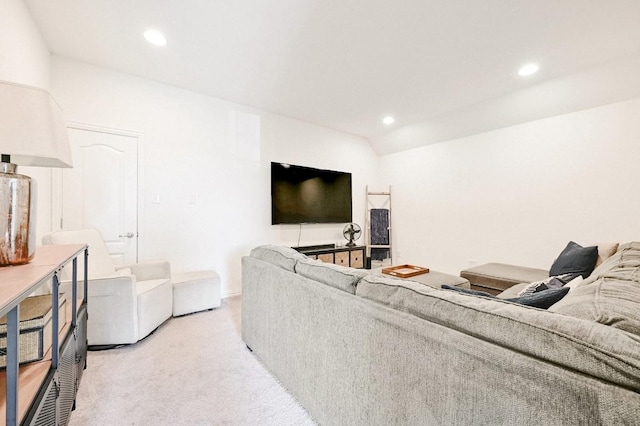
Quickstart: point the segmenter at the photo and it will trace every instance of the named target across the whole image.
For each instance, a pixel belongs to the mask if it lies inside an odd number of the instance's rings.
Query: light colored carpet
[[[238,296],[223,300],[222,308],[171,319],[165,323],[150,336],[134,345],[104,351],[88,352],[88,369],[84,372],[76,402],[76,409],[71,415],[70,426],[127,425],[315,425],[313,421],[305,411],[264,368],[242,342],[240,334],[240,318],[241,300]]]

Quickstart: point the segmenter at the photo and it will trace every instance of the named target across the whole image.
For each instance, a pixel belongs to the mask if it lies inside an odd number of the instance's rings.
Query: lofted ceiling
[[[97,65],[368,138],[377,153],[384,154],[550,116],[640,96],[640,1],[636,0],[292,0],[24,0],[53,54]],[[165,47],[151,46],[141,35],[148,27],[162,31],[168,40]],[[527,78],[517,76],[518,68],[528,62],[538,62],[541,71]],[[382,118],[390,114],[397,120],[390,126],[382,125]]]

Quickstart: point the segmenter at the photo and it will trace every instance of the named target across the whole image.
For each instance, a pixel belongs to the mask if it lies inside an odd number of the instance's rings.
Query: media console
[[[334,244],[325,244],[323,245],[292,247],[296,250],[311,258],[319,260],[323,262],[336,264],[361,269],[366,267],[365,258],[366,246],[342,246],[338,247]]]
[[[83,279],[83,294],[78,289],[77,258],[84,255],[84,277],[87,276],[87,262],[88,250],[86,245],[38,246],[34,259],[28,264],[0,268],[0,316],[7,314],[6,358],[7,368],[0,372],[0,423],[8,426],[27,425],[67,425],[86,363],[87,345],[87,280]],[[52,291],[51,347],[41,361],[19,364],[20,331],[19,320],[20,303],[36,290],[50,282]],[[64,266],[71,269],[72,282],[71,295],[66,295],[68,303],[64,305],[67,311],[65,316],[68,320],[60,330],[59,324],[60,316],[58,301],[59,287],[59,276]]]

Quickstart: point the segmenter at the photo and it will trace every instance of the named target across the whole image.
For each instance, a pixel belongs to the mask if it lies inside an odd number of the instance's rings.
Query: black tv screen
[[[314,168],[271,162],[271,171],[272,224],[330,223],[344,223],[352,221],[352,192],[351,173],[316,169]]]

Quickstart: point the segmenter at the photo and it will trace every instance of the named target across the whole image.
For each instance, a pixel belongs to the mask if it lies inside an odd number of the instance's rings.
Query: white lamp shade
[[[72,167],[72,161],[66,126],[61,109],[46,90],[34,87],[8,82],[0,82],[0,153],[10,155],[12,163],[25,166],[60,167]]]
[[[60,108],[46,91],[38,88],[7,82],[0,82],[0,152],[2,159],[0,166],[0,266],[7,266],[28,263],[35,254],[35,241],[36,195],[35,184],[29,177],[16,173],[16,165],[51,167],[72,167],[71,155],[65,122]]]

